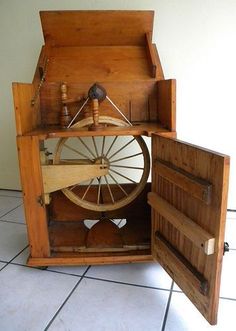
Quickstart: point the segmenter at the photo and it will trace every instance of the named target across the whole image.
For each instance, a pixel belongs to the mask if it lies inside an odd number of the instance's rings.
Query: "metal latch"
[[[42,206],[40,207],[44,207],[44,200],[42,196],[43,195],[39,196],[38,195],[37,202]]]
[[[229,246],[228,242],[224,242],[223,256],[225,253],[225,252],[229,252]]]

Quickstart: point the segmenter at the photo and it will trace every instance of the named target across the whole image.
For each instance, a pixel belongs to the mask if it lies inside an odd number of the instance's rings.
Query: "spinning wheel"
[[[129,136],[125,137],[121,136],[117,136],[107,137],[108,136],[96,137],[92,136],[86,140],[80,137],[63,138],[58,141],[53,162],[55,164],[79,164],[83,165],[90,164],[100,164],[105,166],[109,169],[107,174],[99,177],[95,177],[86,182],[82,182],[72,186],[62,189],[62,192],[74,203],[86,209],[102,212],[121,208],[133,201],[141,192],[144,188],[149,175],[150,165],[150,159],[148,149],[142,137]],[[100,116],[98,122],[106,125],[127,126],[127,123],[122,120],[107,116]],[[93,118],[89,117],[76,123],[72,128],[87,127],[93,123]]]

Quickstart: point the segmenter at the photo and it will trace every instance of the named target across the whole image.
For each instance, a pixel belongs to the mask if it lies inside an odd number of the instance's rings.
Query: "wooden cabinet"
[[[28,265],[35,266],[93,264],[138,262],[154,260],[161,264],[211,324],[216,324],[222,259],[223,255],[229,167],[229,157],[177,140],[175,122],[175,80],[165,80],[156,48],[152,43],[153,11],[54,11],[40,13],[45,44],[42,48],[32,84],[13,83],[19,161],[30,250]],[[56,140],[54,146],[47,143]],[[151,142],[151,148],[147,148],[147,142]]]

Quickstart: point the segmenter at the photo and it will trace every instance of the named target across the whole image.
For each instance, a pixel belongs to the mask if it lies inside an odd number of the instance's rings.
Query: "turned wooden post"
[[[66,83],[62,83],[60,88],[61,90],[61,95],[62,107],[60,117],[60,123],[61,127],[67,127],[71,120],[71,116],[67,106],[66,100],[67,102],[67,87]]]
[[[93,124],[88,128],[91,130],[98,130],[104,127],[102,126],[104,125],[99,124],[99,102],[102,102],[106,97],[106,90],[100,85],[96,83],[89,89],[88,96],[91,101],[91,107],[93,119]]]
[[[91,102],[91,107],[93,119],[93,123],[90,128],[92,130],[96,130],[102,127],[101,126],[100,124],[99,126],[99,103],[98,99],[92,99]]]

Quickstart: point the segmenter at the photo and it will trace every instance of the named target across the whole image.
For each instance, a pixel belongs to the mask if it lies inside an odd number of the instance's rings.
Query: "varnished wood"
[[[21,135],[33,130],[39,125],[40,121],[40,104],[38,98],[33,108],[31,104],[31,101],[34,95],[35,91],[33,84],[13,83],[12,86],[13,90],[14,104],[15,111],[16,127],[17,135]]]
[[[157,82],[157,104],[158,118],[164,127],[172,131],[176,131],[176,80],[172,79],[168,80],[161,80]]]
[[[127,219],[131,221],[135,224],[129,232],[131,232],[134,234],[132,242],[129,238],[129,244],[135,244],[137,237],[135,234],[135,229],[141,233],[142,233],[148,238],[150,238],[150,218],[151,220],[150,207],[146,201],[147,197],[147,193],[151,191],[151,187],[150,183],[147,183],[143,191],[129,206],[125,206],[120,209],[106,212],[106,216],[110,219]],[[101,213],[97,211],[87,210],[78,205],[76,205],[69,200],[65,196],[61,191],[52,192],[51,196],[52,200],[48,210],[50,219],[52,221],[62,222],[69,221],[82,221],[82,223],[84,219],[96,220],[101,217]],[[112,192],[114,192],[114,195],[119,197],[122,193],[117,186],[111,185]],[[88,193],[90,199],[95,196],[98,188],[94,185]],[[135,184],[124,184],[123,186],[126,192],[132,191],[132,186]],[[139,230],[139,224],[143,224],[142,221],[143,219],[144,221],[145,228]],[[83,189],[86,190],[87,186]],[[106,196],[103,198],[107,198]]]
[[[54,165],[42,165],[42,171],[43,181],[44,193],[49,193],[71,186],[80,183],[80,182],[101,176],[106,175],[108,171],[107,167],[98,164],[76,165],[77,164],[69,165],[70,164],[62,165],[56,164]]]
[[[61,129],[57,127],[41,128],[36,129],[27,133],[26,135],[31,136],[37,136],[41,139],[58,138],[74,137],[81,136],[79,137],[102,136],[116,136],[114,135],[125,136],[129,135],[138,136],[142,135],[150,137],[152,134],[157,133],[171,138],[176,136],[176,131],[170,131],[164,128],[158,123],[147,123],[137,122],[131,127],[105,127],[99,131],[90,131],[86,128],[79,128],[79,129],[75,126],[74,128],[66,129]],[[102,116],[100,116],[100,121],[102,121]]]
[[[154,122],[158,121],[157,104],[157,89],[156,82],[152,80],[145,81],[139,80],[133,81],[118,81],[115,77],[115,82],[113,81],[100,80],[100,84],[106,89],[108,95],[115,103],[123,113],[130,121],[135,122],[139,121]],[[45,82],[42,87],[40,96],[41,108],[41,120],[42,124],[48,126],[59,125],[59,118],[61,109],[60,92],[60,84],[53,82]],[[92,80],[86,83],[85,82],[75,83],[67,83],[68,89],[68,100],[77,100],[79,101],[67,105],[67,106],[71,113],[72,117],[75,115],[87,96],[89,88],[90,88],[93,81]],[[115,117],[122,119],[121,115],[112,107],[108,100],[105,100],[99,105],[100,115]],[[89,112],[91,117],[90,105],[88,103],[83,110],[78,120],[84,117],[86,112]],[[57,78],[61,80],[63,78],[59,77]],[[98,80],[95,76],[94,79]]]
[[[81,253],[73,254],[70,253],[66,254],[65,252],[61,253],[56,253],[50,258],[34,258],[30,256],[27,261],[28,266],[52,266],[71,265],[69,266],[78,265],[92,265],[113,264],[130,263],[145,262],[149,262],[153,261],[152,255],[148,253],[144,250],[145,251],[129,251],[125,253],[123,252],[119,252],[115,253],[115,252],[108,253],[104,252],[100,253],[85,253],[82,255]]]
[[[97,201],[91,201],[87,200],[84,196],[79,195],[69,188],[65,188],[61,191],[74,203],[79,205],[87,209],[91,209],[97,211],[106,212],[112,210],[119,209],[135,200],[145,187],[148,179],[150,168],[150,161],[149,152],[145,143],[141,136],[134,137],[132,141],[135,141],[139,149],[139,154],[138,155],[142,154],[143,169],[139,179],[135,182],[133,181],[136,185],[131,192],[127,193],[123,190],[121,185],[115,180],[113,176],[116,171],[110,169],[109,162],[110,162],[109,155],[106,162],[103,158],[103,155],[98,153],[96,145],[95,147],[98,160],[99,164],[102,160],[107,163],[106,169],[108,172],[107,174],[111,177],[113,182],[115,181],[125,195],[115,201],[113,198],[108,184],[104,185],[100,185],[100,178],[99,180],[99,184]],[[60,164],[61,156],[62,151],[63,153],[63,147],[66,146],[67,138],[62,138],[64,139],[59,140],[55,151],[54,164]],[[104,186],[107,187],[108,185],[109,192],[112,199],[108,202],[100,203],[100,192]],[[98,119],[94,122],[94,115],[92,124],[95,128],[95,132],[99,132],[100,135],[102,135],[102,129],[96,127],[96,123]],[[127,178],[130,182],[130,179],[123,174],[116,173],[127,181]],[[125,125],[118,120],[117,127]],[[76,123],[79,128],[81,125],[80,121]],[[96,107],[98,107],[98,100],[96,103]],[[89,118],[86,118],[85,121],[89,120]],[[103,124],[107,124],[105,120]],[[86,190],[83,194],[87,194]],[[95,146],[95,140],[93,140],[94,144]],[[82,119],[83,125],[85,124]],[[99,121],[99,126],[101,123]],[[117,136],[114,138],[117,139]],[[102,159],[99,159],[100,156]],[[112,175],[110,172],[112,171]],[[114,121],[115,124],[115,118]]]
[[[179,252],[165,240],[162,236],[157,233],[155,242],[154,246],[157,253],[156,255],[164,266],[164,267],[174,281],[180,282],[181,281],[189,286],[193,294],[198,289],[198,296],[200,295],[203,302],[201,309],[206,309],[204,306],[206,303],[204,296],[208,295],[209,285],[207,281],[204,276],[199,273],[198,270],[193,267],[185,257],[181,256]],[[191,295],[190,299],[195,303],[197,300],[195,297]]]
[[[150,73],[150,70],[146,47],[144,46],[94,46],[92,47],[54,47],[51,51],[51,56],[53,60],[49,62],[46,80],[48,82],[57,82],[60,80],[66,81],[68,83],[76,83],[79,81],[91,83],[91,85],[96,82],[112,82],[116,81],[118,82],[140,80],[149,81],[152,77]]]
[[[52,46],[106,46],[110,45],[114,46],[123,45],[144,45],[145,41],[145,33],[153,30],[153,23],[154,11],[95,11],[89,10],[91,11],[41,11],[40,14],[45,42],[51,41]],[[58,29],[63,32],[64,33],[59,33]]]
[[[151,76],[152,78],[156,78],[157,66],[156,58],[156,54],[154,53],[154,49],[151,40],[151,34],[152,33],[148,32],[145,34],[146,42],[146,47],[149,60],[151,69]]]
[[[89,128],[89,130],[100,130],[104,127],[99,123],[99,103],[98,99],[95,99],[91,100],[91,107],[93,119],[93,123]]]
[[[50,252],[49,237],[48,232],[46,208],[43,201],[43,186],[41,169],[40,164],[39,141],[38,137],[19,136],[17,139],[17,144],[19,156],[20,171],[24,201],[25,215],[27,226],[31,255],[33,257],[50,257]]]
[[[194,245],[201,249],[206,255],[210,255],[214,253],[215,245],[215,238],[213,238],[211,234],[206,231],[192,220],[180,212],[165,200],[160,197],[156,193],[150,192],[148,195],[148,202],[156,212],[157,212],[169,222],[182,234],[192,241]]]
[[[161,159],[184,171],[209,183],[212,185],[212,190],[211,203],[207,204],[184,190],[178,185],[178,181],[172,181],[159,175],[157,169],[153,168],[152,191],[165,200],[181,213],[185,215],[210,234],[215,238],[215,245],[214,254],[208,255],[204,254],[201,249],[194,244],[178,229],[169,222],[166,213],[166,209],[164,217],[159,213],[153,210],[153,223],[152,234],[153,256],[164,266],[184,292],[191,300],[208,321],[212,324],[216,323],[219,298],[219,290],[222,258],[223,254],[225,220],[226,214],[229,166],[229,159],[227,156],[172,139],[165,138],[155,135],[153,138],[153,160]],[[200,274],[202,274],[209,284],[209,291],[207,295],[203,297],[199,290],[199,286],[194,286],[194,281],[190,273],[183,270],[179,272],[178,262],[171,258],[165,248],[157,243],[155,236],[156,231],[160,232],[162,236],[178,250]]]
[[[155,171],[163,177],[172,182],[186,191],[193,196],[203,201],[207,204],[210,204],[211,201],[212,187],[211,183],[210,183],[192,175],[189,173],[179,168],[175,167],[171,164],[160,159],[156,159],[153,163]]]
[[[71,116],[67,106],[67,98],[68,100],[67,91],[67,87],[66,83],[62,83],[60,87],[61,91],[61,96],[62,106],[60,116],[60,126],[63,127],[67,127],[71,121]]]
[[[176,138],[176,80],[165,80],[156,45],[152,43],[153,21],[153,11],[48,11],[40,13],[45,43],[41,50],[32,84],[13,83],[13,88],[17,134],[17,141],[27,227],[30,246],[28,265],[34,266],[123,263],[152,261],[152,257],[162,265],[211,324],[216,324],[222,258],[223,254],[229,162],[227,157],[168,138]],[[89,162],[67,157],[62,158],[58,174],[52,167],[52,158],[45,154],[44,141],[51,138],[76,138],[104,136],[152,136],[152,193],[148,196],[152,207],[152,229],[150,207],[147,203],[147,194],[150,189],[150,183],[144,183],[144,190],[127,205],[119,205],[119,209],[105,210],[106,218],[122,218],[128,222],[120,229],[101,223],[90,231],[84,224],[84,220],[99,220],[104,217],[104,211],[86,209],[72,202],[59,191],[47,193],[73,182],[72,173],[68,174],[68,169],[80,169],[79,177],[86,174],[89,166],[96,162],[96,157]],[[89,90],[96,82],[105,88],[107,94],[117,108],[113,109],[107,98],[99,105],[99,121],[97,114],[90,109],[89,102],[84,105]],[[99,182],[89,192],[92,201],[100,201],[99,190],[103,189]],[[60,125],[66,127],[70,119],[83,107],[71,129],[61,129]],[[105,126],[97,131],[87,129],[93,123]],[[74,185],[71,189],[77,192],[87,190],[87,184],[80,187]],[[122,184],[121,188],[131,193],[133,184]],[[102,201],[109,202],[109,190],[107,185]],[[117,112],[118,108],[132,125],[124,125],[123,116]],[[111,186],[115,196],[123,194]]]
[[[108,219],[103,219],[98,222],[89,230],[86,241],[86,246],[89,248],[95,248],[99,249],[108,248],[112,249],[113,248],[117,249],[118,248],[123,248],[123,244],[122,236],[120,230],[117,225],[112,222]]]

